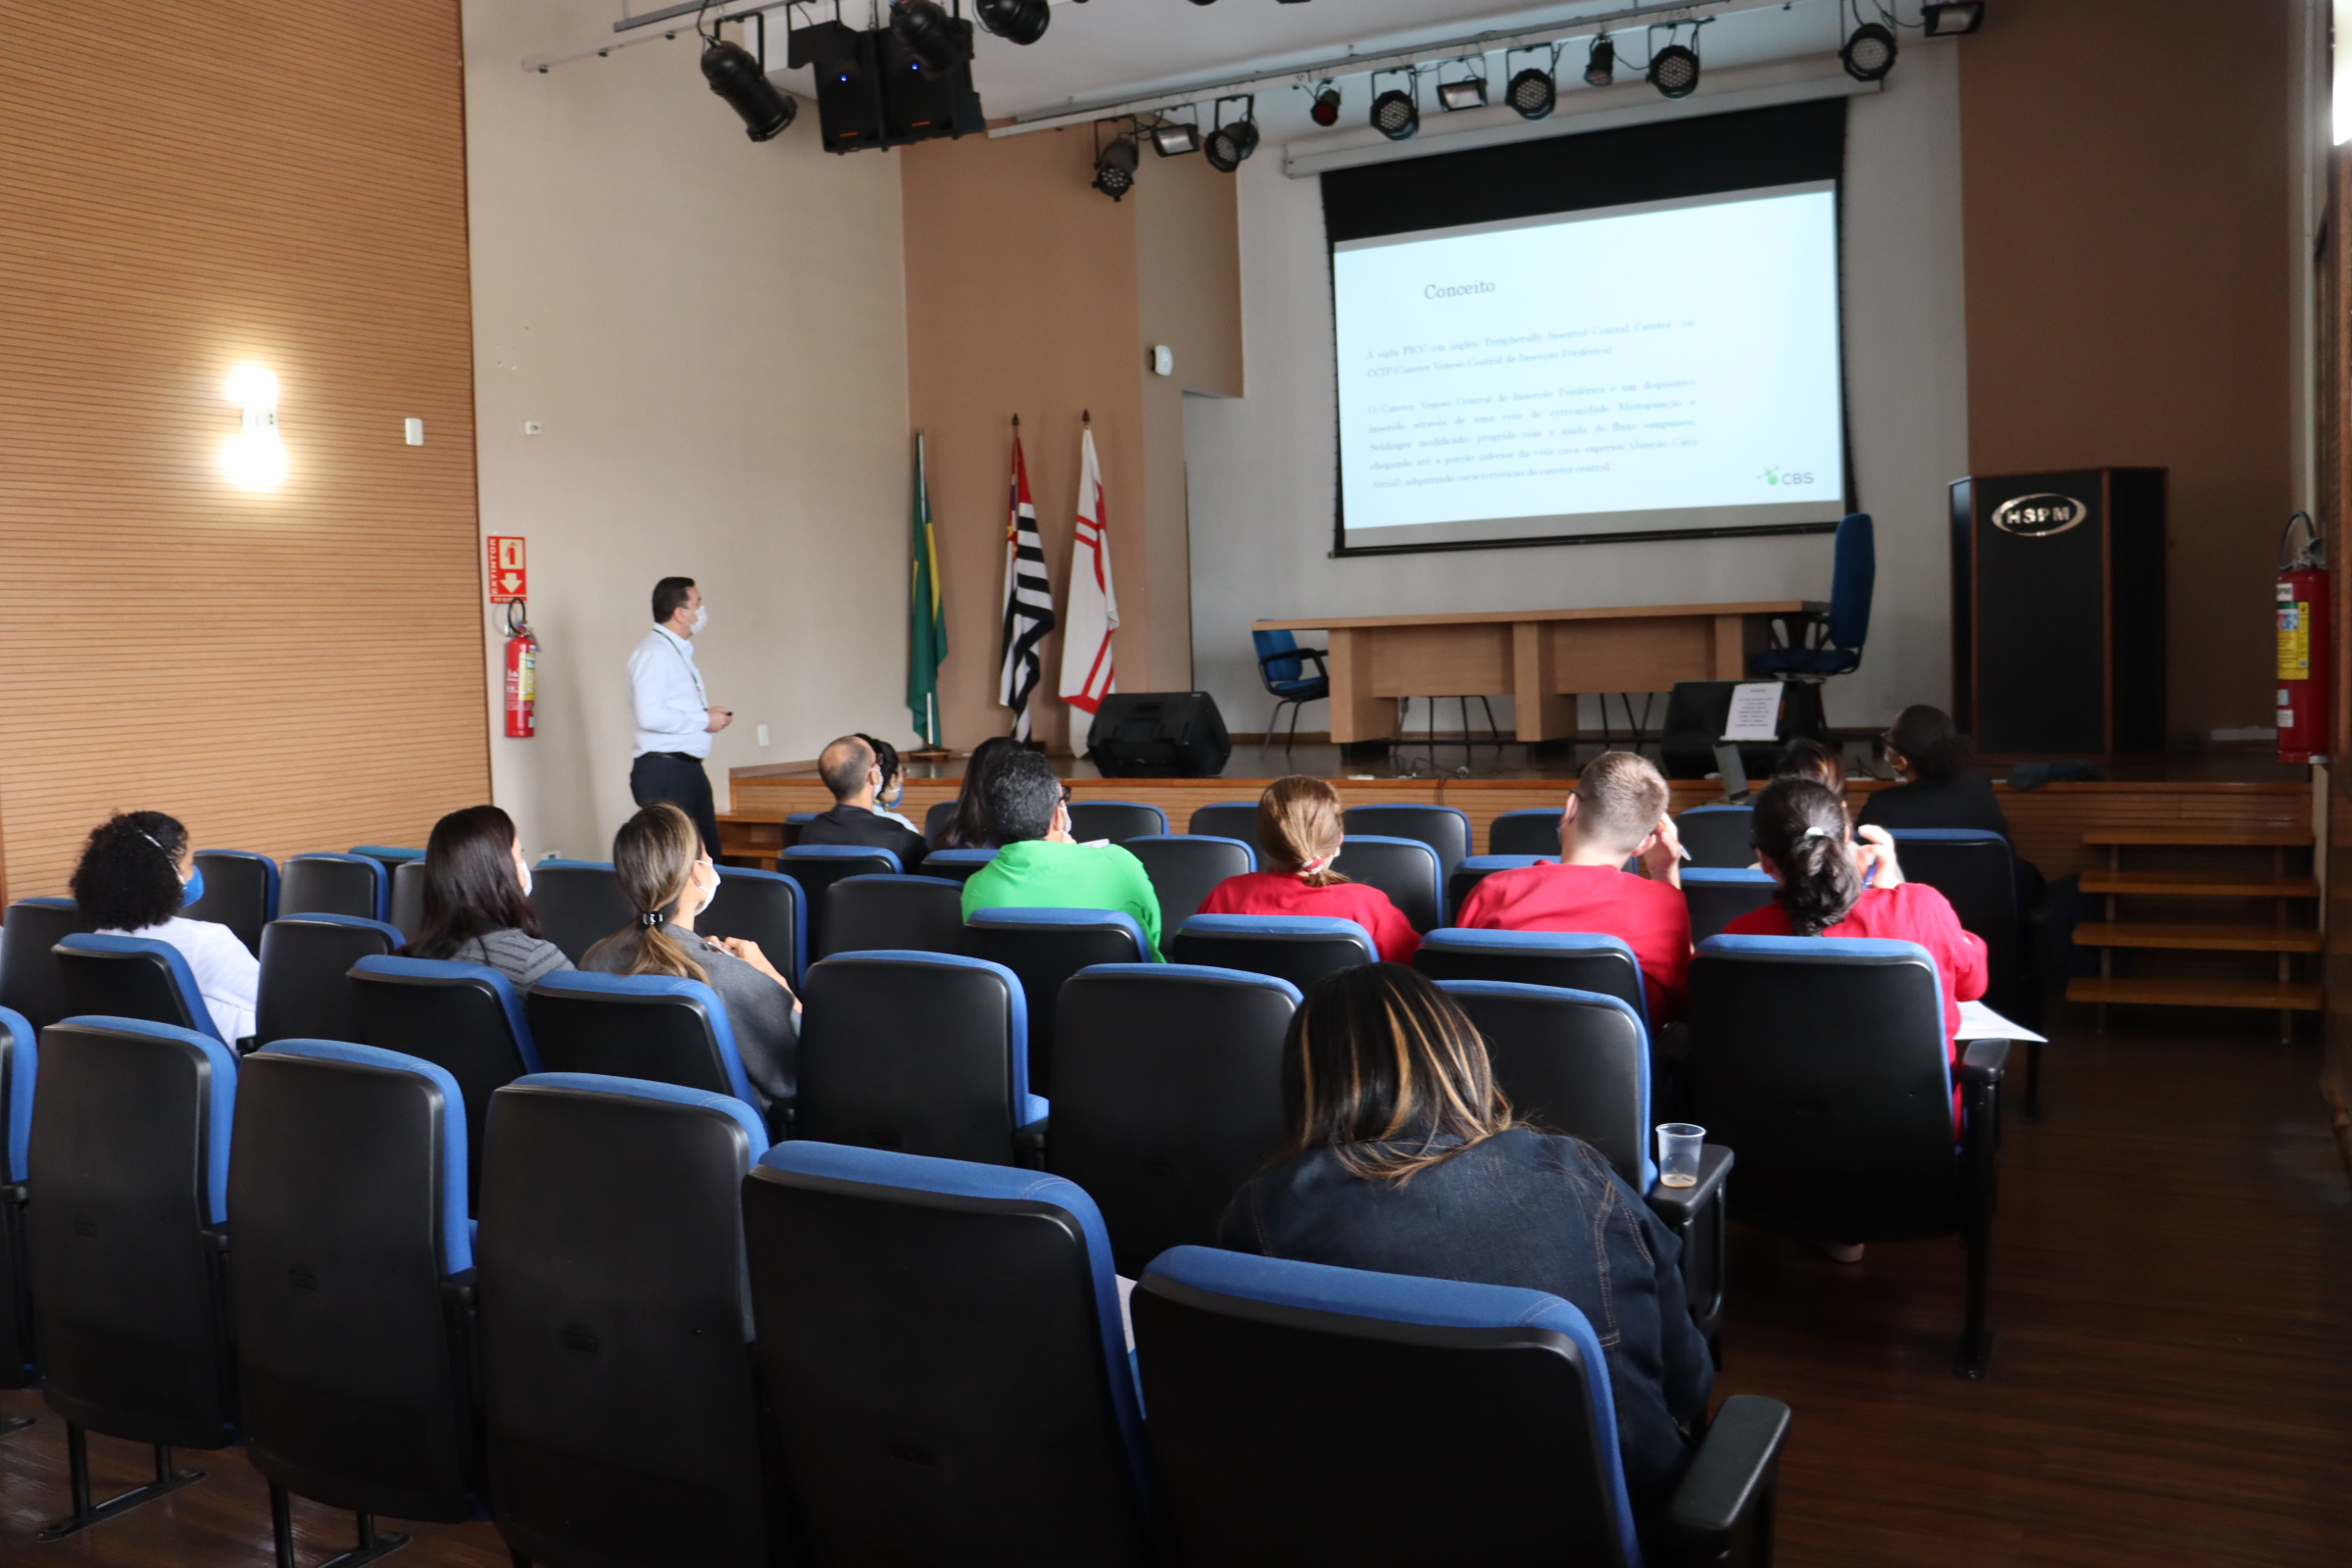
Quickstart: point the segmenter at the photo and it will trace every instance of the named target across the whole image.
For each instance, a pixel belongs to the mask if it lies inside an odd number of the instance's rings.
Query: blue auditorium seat
[[[1753,807],[1741,805],[1712,805],[1690,808],[1675,818],[1676,828],[1691,867],[1745,869],[1757,863],[1752,838]]]
[[[348,972],[362,957],[389,956],[404,943],[403,933],[391,924],[353,916],[315,913],[284,916],[263,929],[254,1037],[259,1045],[293,1038],[357,1042],[360,1036],[358,997]]]
[[[1443,923],[1444,868],[1440,854],[1422,839],[1350,834],[1343,839],[1342,849],[1332,868],[1352,880],[1383,891],[1417,932],[1427,933]]]
[[[1435,980],[1464,979],[1500,980],[1595,992],[1623,1001],[1648,1026],[1648,1007],[1640,964],[1628,944],[1618,937],[1600,934],[1449,928],[1430,933],[1415,956],[1414,966]]]
[[[1988,989],[1984,1000],[1990,1008],[2034,1031],[2040,1031],[2043,1014],[2043,987],[2027,937],[2015,857],[2011,843],[2001,835],[1975,829],[1895,829],[1890,832],[1904,878],[1936,888],[1952,906],[1963,928],[1984,940],[1988,954]],[[2028,1120],[2038,1120],[2039,1042],[2026,1042],[2027,1067],[2023,1111]]]
[[[1126,840],[1123,846],[1143,862],[1159,904],[1163,931],[1172,931],[1193,915],[1221,881],[1257,870],[1256,855],[1250,842],[1196,833],[1140,836]]]
[[[66,1002],[72,1014],[91,1013],[133,1018],[203,1032],[224,1046],[235,1046],[212,1017],[183,956],[170,944],[153,939],[109,934],[79,933],[61,939],[55,950]]]
[[[423,891],[425,862],[420,859],[402,862],[392,868],[392,880],[387,922],[403,933],[405,939],[413,941],[421,935],[423,918]]]
[[[276,862],[267,856],[245,851],[198,849],[193,861],[204,882],[204,898],[186,905],[181,912],[185,917],[224,924],[258,956],[264,927],[276,916],[281,878]]]
[[[66,936],[88,933],[92,929],[71,898],[33,897],[9,904],[0,930],[0,1006],[22,1013],[37,1031],[68,1015],[64,984],[53,950]]]
[[[954,880],[960,884],[995,858],[999,851],[993,848],[956,848],[931,851],[924,858],[919,868],[920,874]]]
[[[1489,827],[1489,855],[1518,855],[1557,858],[1562,852],[1559,827],[1563,810],[1551,807],[1509,810],[1498,814]]]
[[[551,858],[532,866],[532,902],[543,938],[556,946],[576,965],[597,942],[634,924],[638,916],[610,862]]]
[[[524,997],[524,1009],[544,1071],[595,1074],[666,1083],[707,1093],[732,1095],[758,1110],[764,1101],[748,1079],[725,1006],[708,983],[680,977],[654,975],[620,976],[580,971],[560,971],[541,978]]]
[[[1102,840],[1121,845],[1130,839],[1150,835],[1166,835],[1169,825],[1165,811],[1159,806],[1137,802],[1088,800],[1070,802],[1071,837],[1082,843]]]
[[[1264,846],[1258,842],[1258,804],[1255,800],[1215,803],[1196,808],[1188,819],[1187,832],[1192,834],[1235,839],[1250,845],[1255,855],[1263,858]]]
[[[906,870],[894,852],[870,847],[847,845],[800,845],[786,849],[776,863],[779,871],[794,878],[804,890],[810,918],[809,944],[816,952],[824,953],[824,914],[828,890],[833,883],[855,875],[903,874]]]
[[[381,860],[363,855],[320,852],[291,856],[282,868],[276,909],[277,914],[325,912],[382,920],[389,914],[389,873]]]
[[[1318,979],[1341,968],[1379,961],[1377,949],[1368,931],[1350,919],[1302,916],[1196,914],[1183,923],[1169,943],[1168,957],[1178,963],[1239,969],[1278,977],[1304,992]]]
[[[37,1086],[39,1054],[37,1033],[23,1013],[0,1007],[0,1177],[7,1184],[0,1188],[0,1389],[32,1387],[38,1375],[31,1335],[29,1280],[24,1261],[28,1145]],[[0,1434],[28,1423],[29,1417],[0,1418]]]
[[[1690,912],[1694,943],[1722,933],[1731,921],[1774,901],[1778,886],[1768,874],[1760,870],[1685,866],[1680,876]]]
[[[1472,892],[1486,877],[1499,871],[1522,868],[1557,858],[1556,852],[1550,856],[1532,854],[1494,854],[1468,857],[1458,863],[1447,879],[1446,892],[1446,923],[1451,924],[1459,919],[1460,911]]]
[[[961,882],[952,876],[865,874],[838,880],[827,891],[825,957],[848,952],[890,950],[957,953],[962,945]]]
[[[1450,876],[1454,868],[1473,852],[1471,823],[1466,813],[1454,807],[1405,803],[1386,803],[1349,807],[1343,811],[1344,833],[1349,837],[1379,837],[1416,840],[1428,845],[1439,858],[1441,881]]]
[[[1140,1417],[1108,1243],[1095,1204],[1077,1184],[1036,1172],[799,1140],[769,1150],[745,1183],[744,1207],[760,1367],[780,1427],[782,1470],[817,1561],[903,1564],[1019,1563],[1048,1568],[1145,1568],[1153,1561]]]
[[[990,907],[974,910],[964,928],[962,953],[1003,965],[1021,981],[1027,1004],[1029,1076],[1036,1093],[1052,1096],[1057,1001],[1063,982],[1083,968],[1100,963],[1149,962],[1157,957],[1135,917],[1123,911],[1046,907]]]
[[[718,866],[720,883],[710,906],[695,919],[696,931],[711,938],[733,938],[752,941],[792,985],[797,986],[808,964],[811,925],[808,895],[795,876],[747,867]]]
[[[540,1057],[520,1002],[504,976],[488,966],[393,956],[361,958],[349,972],[357,994],[362,1043],[423,1059],[447,1070],[459,1086],[466,1108],[469,1156],[469,1193],[478,1192],[489,1099],[497,1089],[522,1075],[540,1070]]]

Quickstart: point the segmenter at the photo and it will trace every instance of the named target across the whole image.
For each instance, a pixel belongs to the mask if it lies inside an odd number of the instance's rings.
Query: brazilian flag
[[[917,431],[911,525],[911,552],[908,613],[908,660],[906,699],[914,728],[927,748],[942,744],[938,695],[938,669],[950,651],[944,615],[936,533],[927,489],[923,437]]]

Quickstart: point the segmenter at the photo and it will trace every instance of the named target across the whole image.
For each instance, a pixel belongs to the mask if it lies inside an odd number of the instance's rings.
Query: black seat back
[[[1721,934],[1730,921],[1773,902],[1778,886],[1767,873],[1740,868],[1684,867],[1682,874],[1683,887],[1690,912],[1693,943]]]
[[[262,1046],[283,1038],[359,1042],[361,1029],[357,994],[348,971],[364,957],[389,955],[403,943],[402,932],[385,923],[349,916],[305,913],[270,922],[263,933],[254,1038]]]
[[[1545,858],[1538,855],[1491,855],[1469,857],[1456,866],[1446,880],[1446,899],[1448,925],[1458,921],[1463,906],[1480,884],[1489,876],[1504,870],[1517,869],[1544,862]]]
[[[478,1191],[488,1104],[495,1090],[540,1067],[535,1044],[518,1000],[501,974],[484,966],[389,956],[362,958],[349,972],[358,1000],[362,1043],[420,1058],[446,1069],[459,1086],[467,1114],[469,1209]]]
[[[1936,965],[1925,950],[1908,943],[1843,939],[1719,936],[1700,946],[1691,970],[1690,1052],[1684,1077],[1692,1119],[1708,1128],[1708,1140],[1738,1151],[1740,1178],[1729,1186],[1732,1213],[1769,1228],[1829,1241],[1853,1242],[1952,1233],[1961,1218],[1948,1052]]]
[[[1284,1038],[1300,994],[1287,982],[1264,975],[1180,964],[1119,963],[1089,968],[1072,977],[1060,991],[1058,1072],[1048,1166],[1081,1187],[1102,1207],[1119,1272],[1133,1278],[1159,1251],[1183,1244],[1215,1246],[1220,1220],[1238,1189],[1281,1150],[1286,1140],[1280,1076]]]
[[[268,1478],[310,1499],[356,1510],[450,1521],[468,1519],[481,1487],[468,1321],[443,1281],[471,1267],[465,1112],[454,1079],[428,1062],[372,1048],[320,1041],[287,1041],[243,1062],[228,1193],[234,1244],[228,1255],[229,1299],[239,1333],[239,1382],[248,1456]]]
[[[654,975],[623,976],[570,970],[546,976],[528,992],[523,1006],[545,1070],[642,1079],[736,1097],[755,1106],[760,1103],[746,1077],[725,1005],[706,983],[685,978]]]
[[[810,917],[809,951],[826,953],[823,917],[830,886],[853,875],[901,874],[906,870],[890,851],[857,846],[821,845],[792,847],[778,860],[779,870],[794,877],[804,889]]]
[[[1211,804],[1195,809],[1188,820],[1187,833],[1235,839],[1250,845],[1255,855],[1262,858],[1265,849],[1258,841],[1258,802],[1241,801]]]
[[[6,907],[4,924],[0,924],[0,1006],[23,1014],[36,1031],[69,1015],[63,977],[52,950],[64,937],[93,931],[71,898],[38,897],[17,901]]]
[[[1284,979],[1302,993],[1324,975],[1343,968],[1379,961],[1370,935],[1352,921],[1305,917],[1195,914],[1167,942],[1166,956],[1174,962],[1244,970]]]
[[[1128,839],[1123,846],[1143,863],[1158,901],[1163,930],[1172,931],[1199,910],[1202,903],[1221,881],[1256,870],[1255,853],[1247,841],[1197,834],[1159,834]]]
[[[1443,880],[1438,853],[1422,840],[1349,835],[1332,868],[1354,881],[1382,890],[1417,932],[1428,932],[1443,923]]]
[[[281,874],[277,911],[281,914],[323,912],[382,920],[388,912],[389,879],[384,863],[367,856],[324,852],[293,856],[286,861]]]
[[[392,882],[388,917],[389,923],[403,933],[404,939],[413,941],[420,935],[423,919],[423,891],[425,862],[421,859],[401,862],[391,868]]]
[[[1415,840],[1429,845],[1440,860],[1440,883],[1473,851],[1471,828],[1466,813],[1454,807],[1404,803],[1390,803],[1349,807],[1343,812],[1344,830],[1348,837],[1370,836]]]
[[[781,1427],[783,1467],[817,1561],[885,1564],[1022,1563],[1044,1568],[1141,1568],[1151,1560],[1141,1500],[1141,1437],[1115,1285],[1095,1205],[1073,1184],[1024,1171],[798,1140],[772,1148],[745,1183],[744,1219],[763,1382]]]
[[[960,803],[958,798],[952,798],[934,804],[926,809],[921,832],[927,843],[935,848],[939,846],[942,836],[956,814]]]
[[[1449,980],[1439,984],[1460,1004],[1487,1043],[1494,1076],[1518,1119],[1547,1130],[1581,1138],[1604,1155],[1638,1194],[1649,1191],[1656,1169],[1650,1152],[1651,1100],[1649,1045],[1642,1019],[1619,999],[1591,992],[1498,981]]]
[[[1103,910],[1014,908],[977,909],[963,931],[964,954],[1003,965],[1020,979],[1027,1004],[1029,1076],[1033,1091],[1051,1096],[1058,995],[1064,982],[1080,970],[1095,964],[1148,962],[1153,957],[1135,919],[1126,913]]]
[[[1621,1000],[1646,1022],[1649,1013],[1639,962],[1624,941],[1607,935],[1448,928],[1431,935],[1414,956],[1414,967],[1436,980],[1496,980],[1594,992]]]
[[[809,927],[806,893],[792,876],[753,868],[719,867],[720,883],[710,906],[696,919],[696,930],[712,938],[735,938],[755,942],[771,964],[796,986],[805,971],[808,956],[808,936]]]
[[[692,1563],[716,1568],[771,1568],[773,1537],[751,1358],[740,1202],[744,1175],[766,1140],[750,1108],[732,1098],[625,1079],[546,1073],[511,1085],[493,1096],[476,1250],[484,1397],[494,1516],[509,1546],[533,1561],[615,1568]]]
[[[273,859],[251,852],[224,850],[197,850],[194,861],[204,883],[204,897],[185,906],[181,911],[187,918],[217,922],[227,926],[258,956],[265,924],[276,917],[279,890],[279,871]]]
[[[636,915],[610,862],[549,860],[532,866],[532,902],[543,938],[555,944],[576,966],[594,944],[633,923]]]
[[[814,1140],[998,1164],[1014,1163],[1013,1130],[1044,1115],[1044,1102],[1027,1092],[1025,1001],[1019,979],[1002,965],[962,956],[886,952],[845,954],[812,964],[804,991],[795,1135]]]
[[[2018,1022],[2036,1028],[2041,1010],[2039,990],[2029,962],[2018,896],[2014,854],[2007,838],[1989,832],[1952,829],[1897,829],[1892,834],[1904,878],[1936,888],[1952,906],[1963,928],[1984,940],[1988,951],[1987,1005]]]
[[[37,1084],[38,1046],[36,1032],[21,1012],[0,1007],[0,1178],[13,1185],[26,1182],[31,1112]],[[33,1343],[28,1273],[25,1267],[24,1206],[0,1198],[0,1388],[29,1388],[37,1379]]]
[[[1555,858],[1561,855],[1560,824],[1561,810],[1549,808],[1516,809],[1500,813],[1490,824],[1488,854],[1493,855],[1522,855]]]
[[[1165,810],[1155,806],[1133,801],[1071,801],[1069,808],[1072,838],[1083,843],[1102,839],[1117,845],[1138,837],[1167,834],[1169,825]]]
[[[1690,858],[1689,864],[1701,867],[1744,869],[1754,864],[1757,858],[1752,838],[1752,807],[1726,805],[1691,807],[1675,818],[1678,835]]]
[[[220,1251],[207,1228],[224,1224],[237,1072],[234,1052],[207,1034],[161,1024],[74,1018],[43,1031],[39,1090],[30,1128],[28,1237],[36,1336],[48,1403],[70,1423],[135,1442],[193,1447],[223,1447],[238,1437]]]
[[[992,849],[951,849],[934,851],[926,856],[920,866],[920,874],[955,881],[960,886],[993,858],[997,852]]]
[[[962,944],[961,882],[954,878],[923,875],[866,874],[836,881],[827,891],[825,956],[848,952],[889,950],[956,953]]]
[[[172,946],[156,939],[95,933],[73,935],[61,941],[55,951],[69,1014],[124,1017],[199,1030],[232,1046],[234,1042],[212,1017],[183,956]]]

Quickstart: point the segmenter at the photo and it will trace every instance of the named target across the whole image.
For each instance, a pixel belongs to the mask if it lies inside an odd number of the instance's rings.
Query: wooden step
[[[2316,880],[2309,877],[2273,878],[2266,875],[2215,872],[2127,872],[2093,871],[2081,874],[2081,888],[2084,894],[2187,896],[2192,897],[2318,898],[2321,890]]]
[[[2077,1002],[2169,1005],[2222,1006],[2310,1011],[2323,1009],[2323,988],[2316,984],[2299,984],[2255,980],[2226,980],[2176,978],[2114,978],[2077,977],[2070,981],[2066,998]]]
[[[2243,829],[2213,827],[2190,827],[2096,826],[2083,829],[2082,844],[2095,846],[2255,847],[2287,848],[2312,846],[2314,840],[2309,828],[2285,827]]]
[[[2316,953],[2322,950],[2322,932],[2312,927],[2223,924],[2145,922],[2083,923],[2076,925],[2073,938],[2077,945],[2093,948],[2179,949],[2216,951],[2281,953]]]

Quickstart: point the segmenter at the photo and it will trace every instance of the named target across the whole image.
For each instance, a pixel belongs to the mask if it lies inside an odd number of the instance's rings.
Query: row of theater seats
[[[1639,1541],[1616,1453],[1607,1354],[1575,1307],[1538,1293],[1350,1271],[1177,1246],[1143,1262],[1128,1339],[1104,1219],[1080,1184],[1031,1171],[804,1140],[774,1146],[740,1100],[644,1080],[575,1073],[528,1074],[493,1092],[477,1134],[453,1076],[419,1056],[330,1041],[286,1041],[242,1059],[201,1032],[131,1020],[73,1017],[42,1032],[0,1017],[9,1104],[9,1248],[0,1367],[68,1420],[74,1509],[44,1536],[71,1534],[198,1479],[170,1450],[241,1445],[270,1483],[281,1561],[290,1561],[289,1493],[360,1513],[361,1561],[400,1544],[373,1518],[494,1519],[515,1559],[624,1568],[661,1564],[1348,1564],[1398,1554],[1451,1561],[1468,1531],[1481,1554],[1626,1564],[1769,1561],[1776,1467],[1788,1410],[1755,1396],[1727,1400],[1648,1541]],[[89,1494],[85,1431],[156,1445],[157,1481],[102,1504]],[[479,1219],[467,1217],[464,1171],[481,1149]]]

